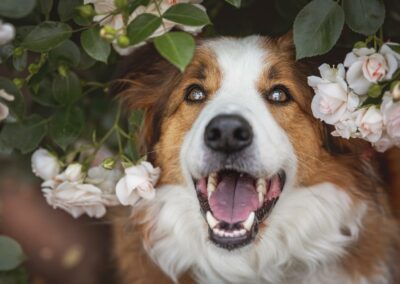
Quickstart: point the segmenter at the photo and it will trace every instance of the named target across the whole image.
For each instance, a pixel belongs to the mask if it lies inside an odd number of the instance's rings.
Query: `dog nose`
[[[250,124],[242,117],[238,115],[220,115],[213,118],[209,123],[206,128],[204,137],[205,143],[208,147],[216,151],[220,152],[231,153],[239,151],[250,145],[253,139],[253,133]]]

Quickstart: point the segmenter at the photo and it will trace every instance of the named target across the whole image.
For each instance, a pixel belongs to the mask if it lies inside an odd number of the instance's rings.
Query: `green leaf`
[[[50,128],[49,130],[50,136],[55,143],[64,150],[76,140],[82,132],[84,124],[84,118],[82,110],[76,107],[72,107],[61,111],[57,111],[52,120],[50,124]]]
[[[9,94],[14,96],[14,101],[8,102],[7,103],[8,108],[9,107],[10,111],[10,115],[17,118],[23,116],[23,115],[25,111],[25,104],[22,95],[20,91],[15,85],[12,81],[7,78],[3,77],[0,77],[0,90],[3,89]]]
[[[41,80],[37,88],[32,88],[30,89],[31,93],[30,96],[33,100],[41,105],[51,107],[57,106],[58,104],[56,100],[54,99],[52,89],[52,83],[48,78],[44,78],[46,79]]]
[[[27,120],[22,121],[14,123],[9,123],[4,126],[0,135],[6,145],[19,150],[24,154],[28,153],[36,149],[43,138],[46,134],[47,130],[47,122],[37,115],[33,115]]]
[[[107,63],[107,61],[111,51],[110,43],[109,43],[101,38],[99,28],[95,28],[93,29],[89,29],[81,33],[81,42],[82,46],[86,53],[94,59],[95,59],[102,62]]]
[[[339,38],[344,24],[344,13],[341,7],[335,2],[331,0],[313,0],[302,9],[297,16],[294,23],[294,41],[296,48],[296,58],[299,59],[312,56],[324,54],[332,48]]]
[[[47,22],[43,22],[35,27],[31,32],[27,35],[22,43],[22,46],[32,51],[39,52],[46,52],[58,46],[70,37],[72,32],[70,26],[66,24],[59,22],[53,22],[49,21]]]
[[[61,44],[61,45],[54,49],[49,53],[49,58],[52,63],[61,64],[67,64],[74,67],[78,65],[80,61],[80,51],[78,47],[75,43],[70,40],[66,40],[66,41]]]
[[[147,6],[149,4],[150,0],[129,0],[128,3],[128,7],[127,11],[129,15],[132,14],[133,11],[137,9],[136,8],[142,5],[143,6]]]
[[[190,62],[194,54],[195,48],[195,42],[192,36],[186,33],[182,32],[169,32],[159,37],[155,38],[154,43],[156,48],[160,54],[174,65],[183,72],[186,67]]]
[[[42,14],[47,15],[49,14],[53,6],[53,0],[38,0],[38,5],[39,9]]]
[[[68,105],[73,103],[81,97],[82,93],[81,85],[79,80],[75,73],[69,72],[68,76],[57,75],[54,79],[52,85],[53,95],[56,100],[60,103],[64,105]]]
[[[13,58],[13,65],[16,70],[20,72],[24,70],[26,68],[27,64],[27,51],[25,50],[23,50],[22,54],[18,56],[17,57],[14,53]]]
[[[94,59],[87,54],[84,50],[80,49],[80,61],[78,67],[77,65],[77,69],[84,70],[91,68],[96,62],[95,59]]]
[[[187,3],[180,3],[170,7],[162,16],[164,18],[177,23],[185,25],[194,26],[201,26],[211,23],[206,13],[201,9],[191,4]]]
[[[1,17],[12,18],[22,18],[26,16],[32,11],[36,4],[35,0],[1,0],[0,3],[0,15]]]
[[[242,4],[242,0],[224,0],[233,6],[237,8],[240,8]]]
[[[382,26],[385,18],[385,7],[383,1],[377,0],[343,0],[342,5],[344,10],[346,22],[349,27],[355,32],[368,36],[376,33],[380,26]]]
[[[131,45],[134,45],[148,38],[155,31],[156,31],[161,24],[162,21],[160,17],[152,14],[144,13],[135,18],[128,26],[127,31],[127,35],[129,38]]]
[[[24,256],[21,246],[14,240],[8,237],[0,235],[0,271],[8,271],[16,268],[23,262],[25,257]]]
[[[387,43],[388,46],[394,51],[399,54],[400,54],[400,44],[392,43]]]
[[[69,20],[74,16],[75,12],[75,7],[77,7],[83,5],[83,1],[81,0],[60,0],[58,5],[57,8],[58,13],[61,20],[62,21],[64,22]]]
[[[3,284],[25,284],[29,283],[28,279],[28,275],[26,269],[23,267],[17,267],[19,268],[9,271],[0,271],[0,283]]]

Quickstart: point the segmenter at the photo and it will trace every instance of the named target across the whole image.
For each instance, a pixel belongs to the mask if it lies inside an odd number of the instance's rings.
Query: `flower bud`
[[[24,86],[25,82],[25,80],[21,78],[15,78],[14,77],[13,82],[16,86],[18,88],[22,88]]]
[[[129,38],[127,36],[123,35],[121,35],[120,37],[119,35],[117,42],[120,47],[125,48],[129,46],[130,42]]]
[[[126,6],[127,8],[128,2],[127,0],[114,0],[114,2],[115,6],[119,9],[124,9]]]
[[[359,41],[354,44],[354,48],[360,49],[361,48],[367,47],[366,43],[362,41]]]
[[[115,160],[114,159],[110,157],[110,158],[105,159],[102,163],[102,167],[106,169],[111,170],[113,169],[115,164]]]
[[[86,5],[80,6],[76,8],[81,16],[84,18],[91,18],[96,14],[94,10],[92,5],[88,4]]]
[[[108,41],[113,41],[116,35],[116,30],[112,27],[108,25],[105,25],[100,31],[100,36]]]
[[[55,177],[60,171],[60,165],[58,160],[56,156],[53,155],[46,150],[42,148],[40,148],[33,153],[31,160],[31,164],[33,173],[44,180],[49,180]]]
[[[28,67],[28,70],[31,75],[35,74],[39,71],[40,67],[39,64],[32,63],[32,65],[31,63]]]
[[[17,56],[17,58],[22,56],[24,51],[23,48],[19,47],[18,47],[14,49],[13,54],[16,58]]]
[[[375,84],[371,86],[368,90],[368,96],[372,98],[376,98],[380,96],[382,91],[382,87],[378,84]]]

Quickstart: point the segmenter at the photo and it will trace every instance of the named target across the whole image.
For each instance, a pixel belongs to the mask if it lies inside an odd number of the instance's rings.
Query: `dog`
[[[399,226],[389,202],[389,196],[380,177],[378,166],[366,158],[362,149],[369,149],[362,141],[345,141],[331,136],[328,127],[313,117],[310,108],[313,93],[306,80],[307,66],[295,60],[291,34],[277,39],[255,36],[240,38],[216,38],[199,42],[193,60],[183,73],[158,55],[152,46],[141,47],[132,57],[120,96],[129,109],[144,109],[143,144],[150,161],[163,170],[153,200],[142,200],[131,209],[122,209],[114,219],[115,253],[121,279],[123,283],[324,283],[399,283]]]

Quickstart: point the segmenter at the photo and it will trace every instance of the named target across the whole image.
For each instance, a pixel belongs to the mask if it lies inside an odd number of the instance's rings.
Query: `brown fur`
[[[259,81],[258,86],[260,93],[267,93],[277,84],[285,86],[293,96],[294,101],[282,106],[266,104],[279,124],[286,132],[291,140],[298,158],[298,183],[304,187],[324,182],[334,183],[344,190],[356,204],[361,200],[369,202],[369,207],[359,241],[349,248],[347,256],[342,260],[343,267],[356,280],[362,275],[367,277],[378,273],[376,263],[381,260],[387,263],[398,263],[400,257],[398,223],[392,216],[391,210],[383,184],[376,173],[378,169],[371,163],[367,163],[362,155],[368,147],[363,141],[345,141],[329,136],[330,129],[312,117],[310,109],[312,90],[307,86],[304,66],[294,60],[293,45],[289,36],[278,40],[266,40],[265,44],[272,52],[266,59],[266,69]],[[120,94],[132,108],[144,108],[146,111],[143,136],[147,152],[152,153],[151,160],[163,169],[160,184],[183,183],[179,160],[180,149],[184,136],[191,127],[203,106],[183,104],[183,95],[186,88],[193,83],[202,85],[208,96],[212,96],[219,87],[222,77],[211,51],[202,49],[197,51],[193,61],[184,74],[180,74],[177,70],[154,53],[154,49],[148,48],[144,56],[151,58],[144,66],[134,67],[128,77],[129,87]],[[168,283],[169,281],[146,257],[139,240],[146,242],[150,227],[143,226],[133,229],[127,218],[115,223],[116,251],[120,271],[125,283]],[[393,209],[400,204],[399,179],[395,177],[394,172],[390,172],[392,186],[391,195],[397,197],[392,203]],[[399,277],[395,268],[389,267],[389,271],[395,271],[394,276]],[[185,278],[181,283],[189,283],[189,278]],[[348,233],[348,229],[343,227],[343,234]],[[398,150],[394,155],[399,160]],[[396,164],[394,158],[391,163]]]

